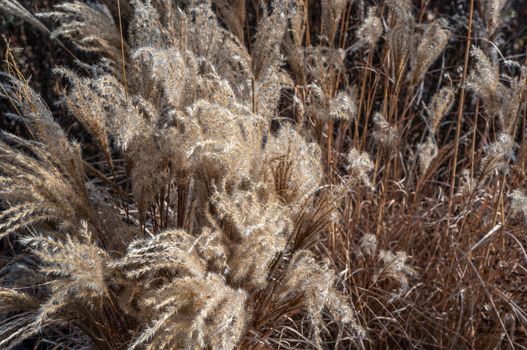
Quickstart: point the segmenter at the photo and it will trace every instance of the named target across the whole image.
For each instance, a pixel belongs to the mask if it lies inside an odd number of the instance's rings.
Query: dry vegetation
[[[19,132],[0,132],[0,349],[8,349],[397,349],[527,349],[527,195],[525,189],[527,66],[523,66],[522,38],[509,36],[508,23],[518,20],[508,0],[465,0],[450,8],[432,7],[428,1],[278,0],[112,0],[65,2],[36,15],[14,0],[0,0],[4,18],[21,18],[53,40],[66,64],[48,68],[62,87],[61,97],[49,102],[64,109],[63,119],[75,118],[78,128],[67,128],[38,93],[17,61],[21,53],[6,43],[0,94],[9,110],[2,118],[17,122]]]

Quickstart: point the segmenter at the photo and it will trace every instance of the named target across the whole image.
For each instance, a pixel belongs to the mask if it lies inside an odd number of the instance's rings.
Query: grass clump
[[[2,131],[0,146],[1,254],[0,283],[0,348],[13,349],[29,343],[38,348],[113,349],[265,349],[276,348],[357,349],[396,348],[441,349],[524,348],[527,341],[527,300],[521,288],[527,281],[525,233],[525,115],[526,67],[508,57],[522,57],[499,35],[515,25],[514,9],[506,1],[468,2],[453,14],[449,5],[407,1],[224,1],[121,0],[64,2],[36,16],[15,0],[0,0],[5,16],[18,16],[53,39],[67,64],[51,68],[62,90],[50,107],[25,78],[27,71],[15,63],[16,52],[7,45],[0,91],[9,116],[24,132]]]

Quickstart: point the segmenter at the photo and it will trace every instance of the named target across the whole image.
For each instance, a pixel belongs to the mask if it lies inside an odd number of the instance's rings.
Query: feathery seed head
[[[510,163],[515,160],[515,152],[517,145],[509,134],[503,133],[498,135],[497,140],[489,145],[485,149],[485,155],[482,160],[481,169],[486,177],[492,174],[496,171],[501,172],[508,173],[510,168]]]
[[[377,238],[374,234],[364,234],[361,238],[359,244],[363,254],[367,256],[374,256],[376,252],[378,243]]]
[[[418,145],[417,147],[419,159],[419,167],[421,174],[425,174],[431,163],[436,157],[438,153],[438,148],[436,143],[432,136],[428,136],[426,142]]]
[[[427,107],[427,112],[429,116],[430,127],[430,131],[432,135],[436,135],[439,130],[439,126],[442,119],[450,110],[452,108],[454,101],[454,90],[450,87],[444,87],[432,96],[430,103]]]
[[[373,189],[373,187],[370,181],[369,173],[374,169],[374,165],[369,156],[368,152],[359,152],[356,148],[352,148],[348,153],[347,157],[348,165],[347,167],[350,172],[353,182],[361,182],[365,185]]]
[[[363,46],[368,45],[369,48],[374,48],[379,40],[383,33],[383,27],[382,22],[380,17],[376,14],[378,10],[375,6],[371,6],[368,10],[366,19],[364,21],[358,29],[356,34],[359,41],[358,46]]]
[[[517,189],[510,193],[509,196],[511,200],[511,207],[514,213],[521,213],[526,221],[527,221],[527,196],[523,190],[519,190]]]
[[[377,112],[374,115],[373,121],[375,126],[375,130],[373,131],[372,136],[378,143],[386,149],[394,149],[397,145],[399,141],[399,136],[396,127],[392,126],[385,118],[381,113]]]
[[[342,91],[337,94],[337,96],[329,101],[329,115],[330,119],[335,120],[342,120],[351,121],[356,115],[357,111],[357,107],[355,102],[349,95]]]
[[[425,26],[424,31],[417,46],[416,52],[412,54],[411,58],[412,62],[412,69],[410,73],[411,81],[416,83],[422,80],[430,66],[439,56],[443,51],[447,44],[451,35],[450,31],[445,28],[448,23],[444,20],[437,20]]]

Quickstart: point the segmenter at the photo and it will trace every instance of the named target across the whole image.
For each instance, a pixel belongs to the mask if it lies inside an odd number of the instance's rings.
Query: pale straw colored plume
[[[443,20],[437,20],[425,26],[419,40],[416,51],[411,57],[411,63],[410,80],[415,83],[420,82],[424,77],[430,67],[443,51],[447,44],[451,35],[450,31],[446,29],[447,23]]]
[[[454,103],[455,93],[454,89],[450,87],[444,87],[440,90],[434,94],[429,104],[426,109],[429,119],[429,125],[431,134],[437,135],[441,121],[445,116],[451,109]]]
[[[417,273],[415,269],[407,263],[408,257],[405,252],[399,251],[394,254],[392,251],[380,250],[378,254],[378,258],[384,265],[382,269],[374,275],[374,280],[379,281],[388,278],[396,281],[400,284],[400,288],[393,298],[397,298],[407,291],[409,287],[409,280],[417,277]]]
[[[361,183],[371,188],[372,188],[372,184],[370,180],[370,174],[374,167],[374,165],[370,158],[369,154],[365,152],[359,152],[356,148],[352,148],[348,153],[347,157],[348,165],[347,167],[350,173],[350,178],[354,184],[357,183]]]
[[[445,115],[448,114],[452,107],[454,102],[454,90],[449,87],[445,87],[435,93],[426,109],[428,115],[427,124],[429,128],[430,135],[426,139],[425,143],[418,144],[417,148],[419,160],[419,166],[421,174],[425,173],[434,159],[435,159],[438,153],[438,147],[436,143],[436,137],[438,136],[440,124]]]
[[[490,37],[494,35],[497,29],[501,26],[503,18],[502,17],[502,13],[508,0],[482,0],[484,18],[487,29],[487,35]]]
[[[55,6],[53,11],[39,14],[39,18],[45,18],[60,24],[50,33],[55,37],[74,42],[79,50],[92,53],[98,53],[117,63],[121,63],[121,53],[120,36],[119,31],[108,8],[102,4],[86,4],[76,1],[76,2],[60,4]]]
[[[343,14],[344,9],[349,2],[353,2],[355,0],[321,0],[321,24],[322,22],[321,35],[330,47],[334,41],[338,26]]]
[[[527,220],[527,196],[523,190],[518,189],[513,191],[508,195],[511,199],[511,207],[514,213],[521,213],[525,220]]]
[[[399,136],[396,127],[390,124],[381,113],[377,112],[374,115],[373,120],[375,129],[372,134],[372,136],[378,144],[387,149],[392,149],[398,144],[399,140]]]
[[[344,120],[349,121],[353,120],[357,113],[357,109],[356,102],[346,92],[340,91],[335,98],[331,99],[329,103],[329,115],[330,119],[335,120]]]
[[[373,234],[371,234],[367,233],[369,234],[364,234],[361,238],[359,243],[362,253],[366,256],[374,256],[377,250],[378,242],[377,237]]]
[[[438,153],[438,147],[433,137],[428,136],[425,142],[418,145],[417,148],[419,159],[419,167],[421,174],[424,174],[427,170],[432,162],[436,157]]]
[[[364,46],[368,46],[370,48],[374,48],[382,35],[384,30],[381,19],[377,14],[378,9],[373,6],[368,9],[367,16],[364,21],[358,29],[356,34],[359,41],[356,45],[356,47]]]
[[[510,164],[516,159],[515,152],[517,146],[516,144],[509,134],[503,133],[498,135],[496,140],[485,148],[485,155],[482,160],[481,170],[485,176],[490,175],[496,172],[507,173],[510,171]]]

